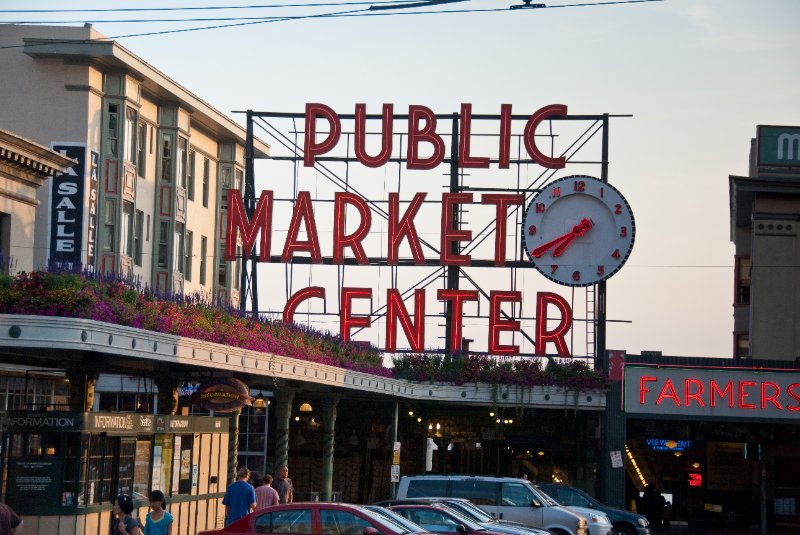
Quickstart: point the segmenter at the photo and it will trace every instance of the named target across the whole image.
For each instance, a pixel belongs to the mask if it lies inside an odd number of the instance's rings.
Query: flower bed
[[[200,295],[160,295],[129,280],[96,277],[85,273],[57,271],[38,271],[14,276],[0,276],[0,313],[82,318],[139,328],[325,364],[381,376],[421,382],[483,383],[525,386],[550,385],[579,390],[606,389],[607,378],[580,361],[550,362],[545,368],[539,359],[512,359],[475,354],[447,356],[436,354],[413,354],[394,357],[392,370],[383,366],[383,356],[374,346],[342,342],[340,337],[295,324],[289,325],[264,317],[257,320],[243,316],[239,310],[213,305]]]

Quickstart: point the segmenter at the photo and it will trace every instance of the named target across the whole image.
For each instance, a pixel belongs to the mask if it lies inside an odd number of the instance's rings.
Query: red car
[[[425,533],[420,531],[412,531],[388,519],[359,506],[350,504],[321,502],[308,502],[277,505],[254,512],[222,529],[201,532],[197,535],[271,534],[312,535],[405,535],[413,533]]]

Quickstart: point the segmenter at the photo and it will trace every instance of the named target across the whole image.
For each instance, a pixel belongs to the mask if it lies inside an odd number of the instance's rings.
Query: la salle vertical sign
[[[78,161],[64,173],[60,173],[53,177],[52,184],[50,222],[50,262],[77,264],[81,262],[81,249],[83,230],[84,195],[85,185],[86,155],[86,146],[82,144],[53,144],[52,149],[64,156]]]

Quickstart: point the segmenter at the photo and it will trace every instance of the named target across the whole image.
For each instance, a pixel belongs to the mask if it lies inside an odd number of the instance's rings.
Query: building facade
[[[734,357],[776,360],[799,360],[800,354],[800,127],[759,126],[757,136],[751,144],[749,177],[730,176],[731,239],[735,246],[734,340]]]
[[[80,162],[69,173],[70,184],[38,189],[32,266],[43,267],[52,261],[83,265],[105,273],[134,277],[160,292],[195,293],[236,306],[239,300],[239,262],[223,262],[226,189],[243,187],[245,130],[232,120],[114,41],[109,40],[90,27],[40,27],[5,25],[0,28],[1,59],[9,82],[0,86],[4,105],[0,111],[0,127],[8,128]],[[256,140],[255,153],[264,157],[269,147]]]

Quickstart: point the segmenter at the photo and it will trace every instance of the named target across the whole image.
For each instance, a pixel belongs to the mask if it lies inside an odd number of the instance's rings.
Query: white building
[[[103,272],[131,275],[162,292],[199,293],[237,306],[239,299],[239,263],[222,262],[227,187],[243,188],[245,128],[117,43],[107,39],[90,27],[59,27],[0,25],[0,62],[4,67],[4,83],[0,84],[0,125],[81,162],[62,178],[72,184],[60,187],[57,179],[51,187],[39,188],[33,259],[34,268],[46,266],[49,261],[79,262]],[[256,139],[255,155],[265,156],[270,147]]]

